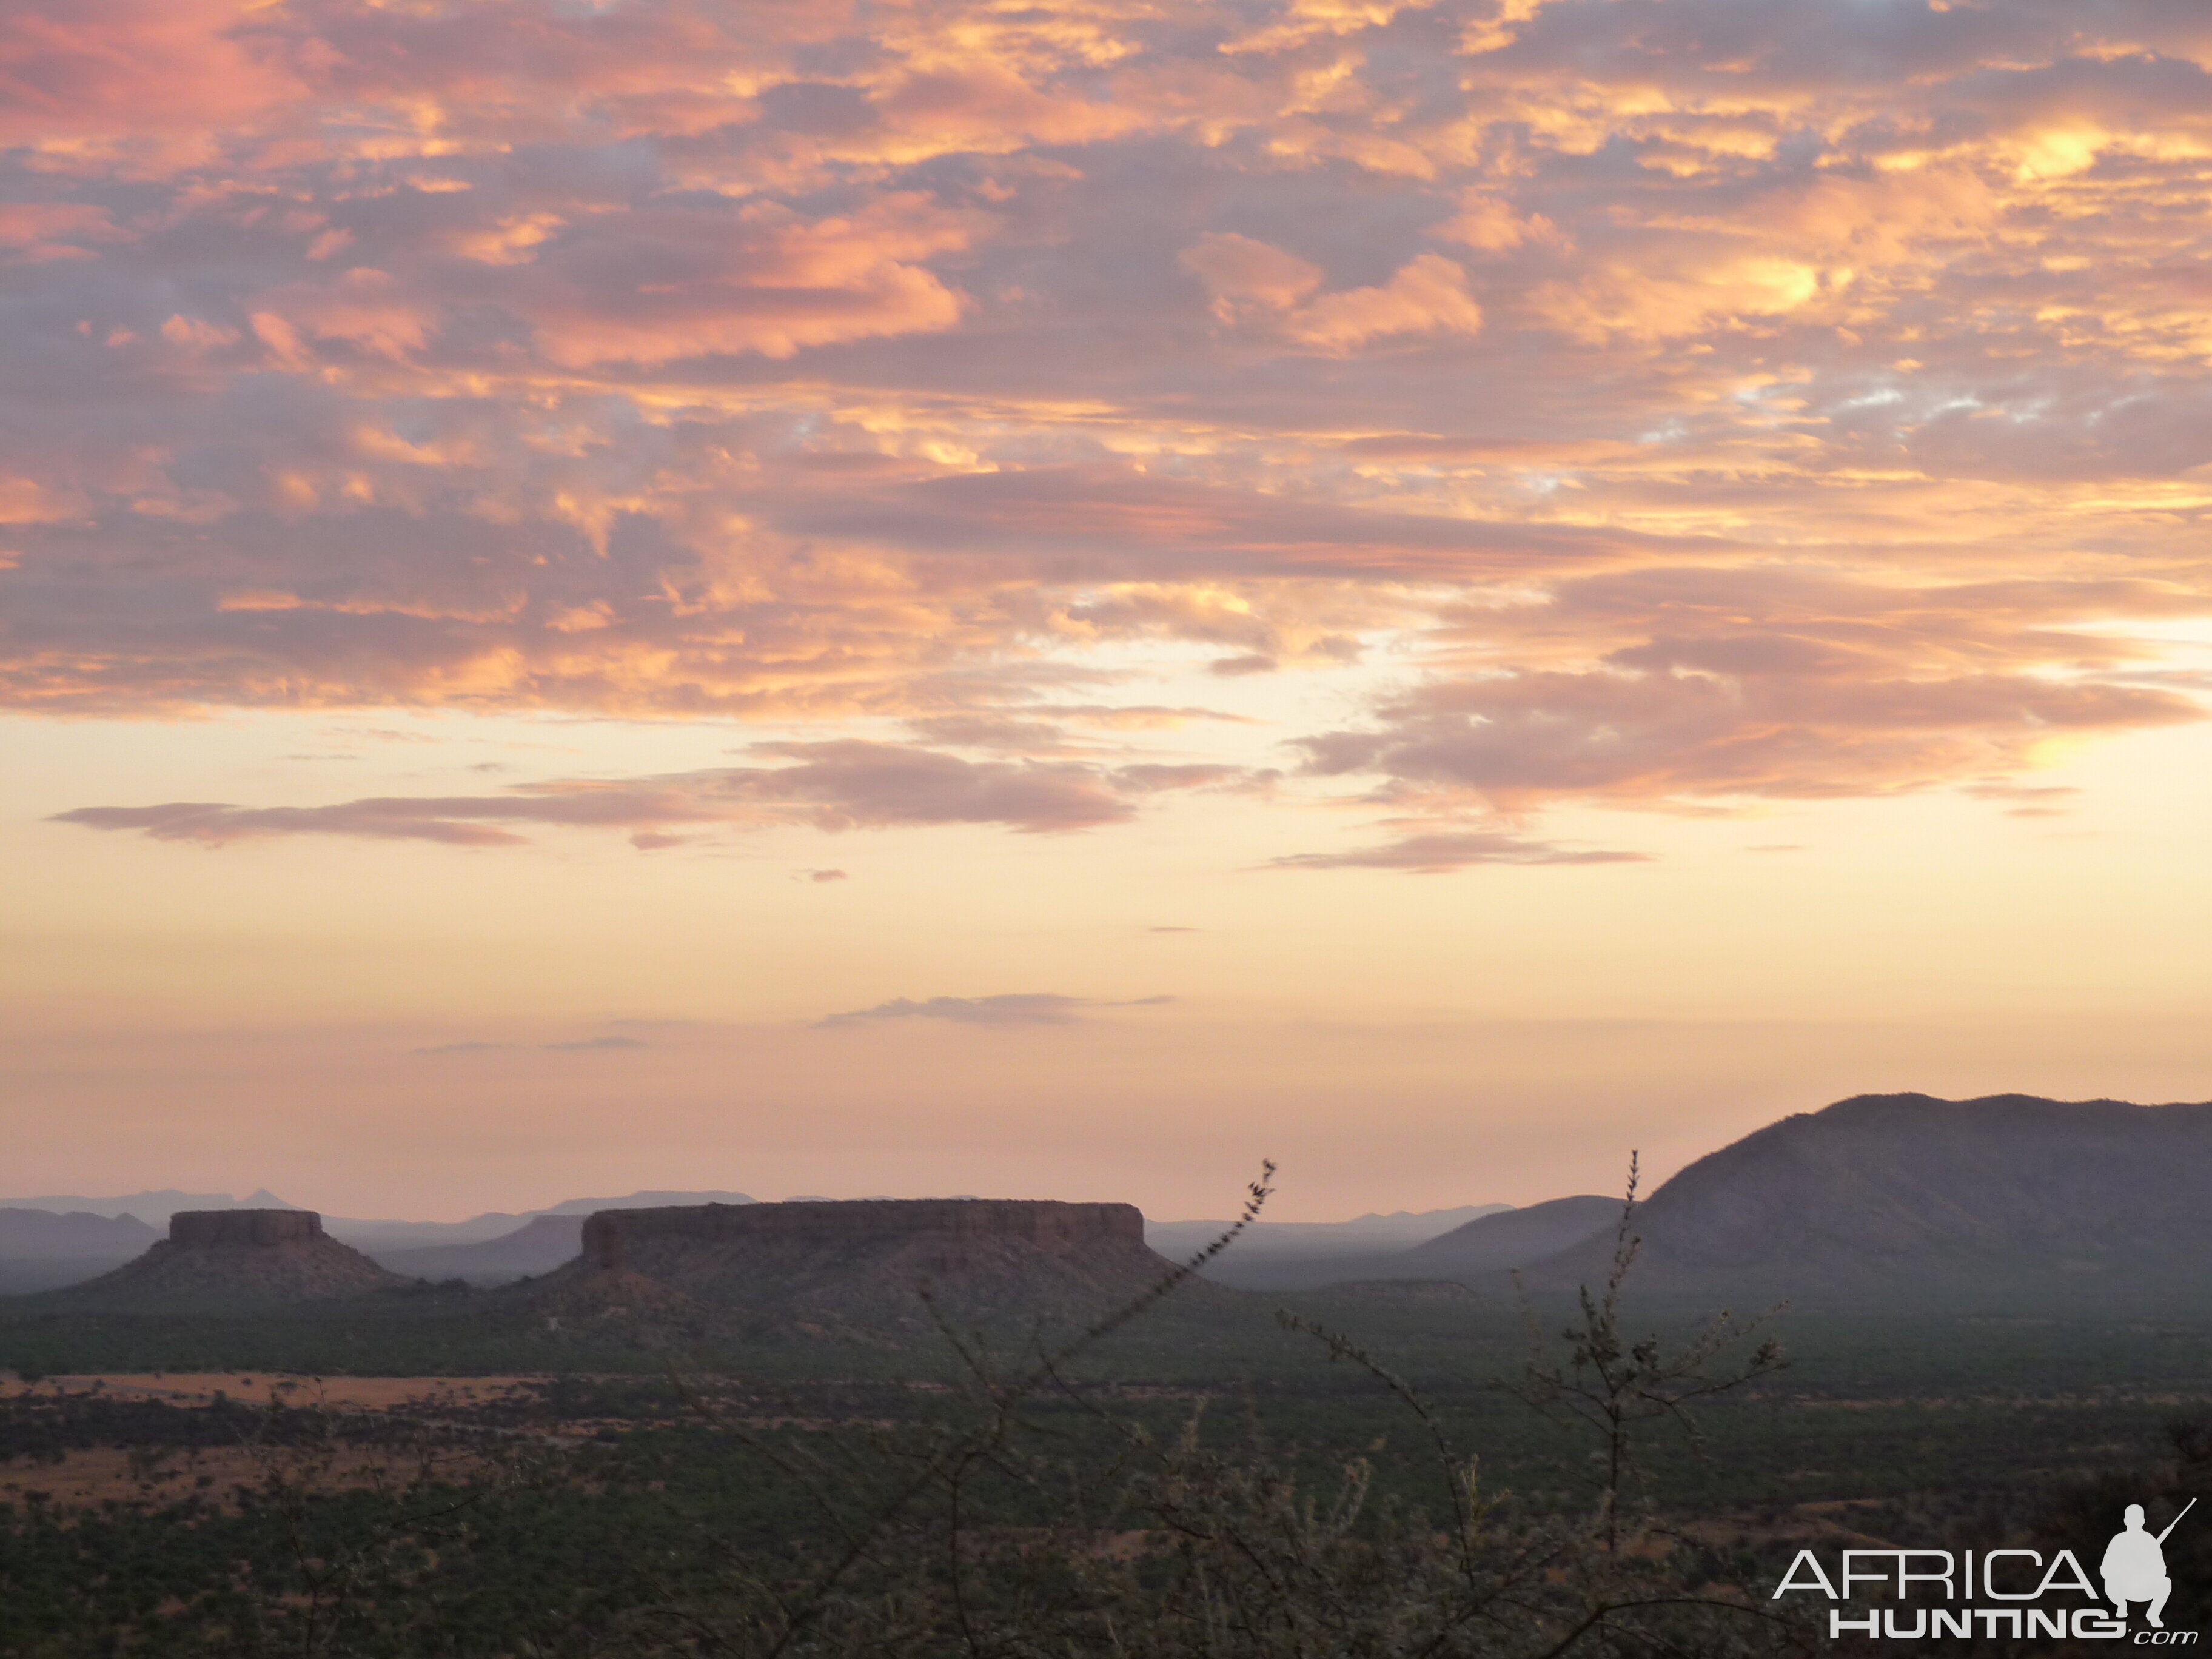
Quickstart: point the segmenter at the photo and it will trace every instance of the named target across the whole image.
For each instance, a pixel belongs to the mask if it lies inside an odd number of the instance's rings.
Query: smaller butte
[[[157,1308],[265,1306],[336,1299],[406,1286],[413,1283],[324,1233],[320,1214],[309,1211],[263,1209],[180,1212],[171,1216],[169,1236],[125,1266],[64,1292],[69,1299]]]

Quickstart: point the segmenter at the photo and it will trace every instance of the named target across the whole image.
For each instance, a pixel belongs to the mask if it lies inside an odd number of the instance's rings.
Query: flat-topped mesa
[[[947,1199],[823,1200],[599,1211],[584,1224],[580,1255],[526,1293],[556,1313],[624,1304],[657,1316],[708,1319],[710,1309],[745,1310],[747,1318],[798,1330],[931,1331],[933,1315],[917,1293],[956,1316],[1085,1320],[1145,1293],[1175,1269],[1145,1244],[1142,1212],[1130,1204]]]
[[[309,1242],[325,1237],[320,1214],[312,1211],[259,1209],[177,1212],[170,1217],[169,1243],[182,1247],[209,1247],[228,1245],[276,1245]]]
[[[62,1293],[73,1299],[135,1306],[221,1308],[331,1300],[400,1287],[409,1281],[324,1233],[320,1214],[311,1211],[253,1209],[177,1212],[171,1216],[169,1235],[115,1271]]]
[[[757,1244],[818,1247],[857,1243],[959,1246],[1009,1241],[1060,1255],[1099,1247],[1145,1249],[1142,1212],[1132,1204],[1009,1200],[868,1200],[598,1211],[586,1221],[581,1237],[584,1261],[602,1269],[625,1267],[634,1244],[689,1242],[715,1246]]]

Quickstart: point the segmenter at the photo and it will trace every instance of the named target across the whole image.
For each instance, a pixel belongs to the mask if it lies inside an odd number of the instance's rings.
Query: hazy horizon
[[[288,1196],[256,1187],[246,1197],[264,1195],[289,1208],[352,1221],[387,1221],[434,1224],[471,1219],[484,1215],[538,1216],[580,1200],[575,1195],[538,1205],[491,1206],[461,1217],[377,1216],[344,1216],[315,1205],[295,1203]],[[861,1202],[902,1199],[964,1200],[1023,1198],[1026,1194],[891,1194],[872,1193],[844,1194],[796,1194],[752,1199],[756,1203]],[[41,1198],[57,1201],[76,1200],[106,1204],[161,1194],[183,1189],[150,1188],[134,1193],[63,1194],[0,1194],[0,1207],[33,1207]],[[1367,1212],[1356,1216],[1327,1218],[1319,1224],[1340,1224],[1414,1214],[1454,1213],[1462,1209],[1517,1208],[1477,1202],[1427,1212]],[[1146,1222],[1174,1225],[1234,1218],[1226,1214],[1219,1218],[1146,1215]],[[633,1194],[601,1195],[612,1200],[684,1193],[685,1188],[644,1188]],[[235,1207],[251,1207],[234,1193],[185,1194],[191,1198],[222,1198]],[[1279,1224],[1287,1219],[1268,1213],[1261,1219]],[[732,1189],[696,1189],[702,1191],[727,1191]]]

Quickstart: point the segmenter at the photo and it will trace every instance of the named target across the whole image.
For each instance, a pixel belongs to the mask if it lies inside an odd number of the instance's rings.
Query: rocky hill
[[[407,1285],[410,1281],[324,1234],[319,1213],[295,1210],[218,1210],[175,1212],[169,1218],[169,1234],[136,1259],[99,1278],[55,1294],[77,1304],[153,1309],[259,1307],[343,1297]]]
[[[1846,1305],[1901,1310],[1984,1305],[2136,1308],[2207,1301],[2212,1271],[2212,1103],[2142,1106],[2112,1101],[2063,1102],[2016,1095],[1954,1102],[1911,1094],[1861,1097],[1782,1120],[1692,1164],[1654,1192],[1635,1218],[1643,1244],[1636,1281],[1644,1291],[1707,1296],[1789,1296],[1802,1305]],[[1532,1269],[1531,1284],[1559,1291],[1601,1279],[1612,1241],[1603,1233]]]
[[[742,1315],[758,1323],[821,1331],[926,1332],[931,1324],[919,1291],[927,1285],[945,1311],[961,1319],[1085,1318],[1140,1292],[1174,1267],[1145,1245],[1142,1214],[1132,1205],[1034,1200],[876,1200],[601,1211],[585,1222],[579,1259],[520,1291],[555,1316],[635,1307],[661,1318],[687,1310]]]

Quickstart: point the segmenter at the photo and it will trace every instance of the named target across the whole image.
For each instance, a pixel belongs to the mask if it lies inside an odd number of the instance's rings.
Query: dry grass
[[[94,1374],[50,1376],[35,1384],[0,1378],[0,1401],[31,1395],[97,1390],[118,1398],[154,1400],[182,1406],[204,1406],[219,1392],[234,1400],[256,1401],[276,1399],[285,1404],[343,1411],[384,1412],[410,1405],[471,1407],[516,1393],[544,1379],[518,1376],[457,1378],[447,1376],[356,1376],[321,1377],[272,1372],[240,1373]]]

